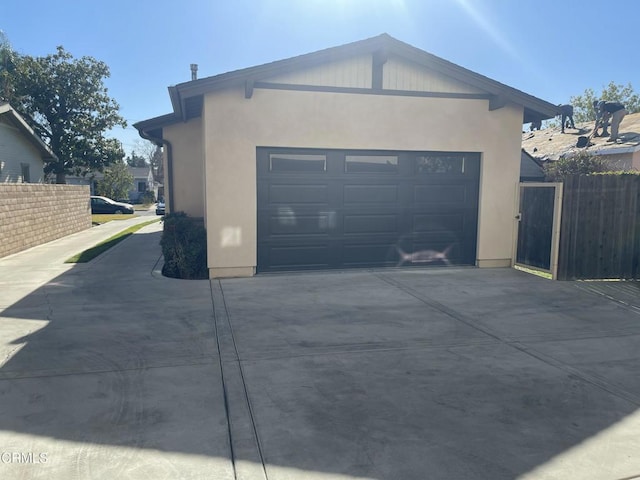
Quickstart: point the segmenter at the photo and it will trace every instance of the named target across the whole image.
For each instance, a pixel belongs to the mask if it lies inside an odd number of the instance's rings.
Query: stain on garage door
[[[476,253],[480,153],[425,152],[257,148],[258,272],[295,270],[408,265],[475,265]]]

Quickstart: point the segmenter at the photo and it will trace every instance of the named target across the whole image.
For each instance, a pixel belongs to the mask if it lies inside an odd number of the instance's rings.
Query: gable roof
[[[545,177],[544,171],[540,163],[533,157],[523,149],[521,149],[520,179],[522,181],[543,181]]]
[[[57,157],[55,154],[50,148],[34,131],[27,123],[21,115],[8,103],[0,103],[0,117],[8,121],[13,126],[17,128],[25,137],[40,153],[42,160],[57,159]]]
[[[151,136],[157,139],[161,138],[161,127],[200,116],[203,102],[203,96],[207,93],[234,86],[244,85],[248,98],[255,84],[263,79],[274,76],[345,59],[364,54],[370,54],[384,62],[389,55],[397,56],[474,87],[486,93],[482,98],[489,100],[489,108],[493,110],[501,107],[510,102],[524,106],[523,123],[551,118],[559,114],[557,106],[462,67],[396,39],[385,33],[375,37],[290,58],[178,84],[168,88],[174,112],[170,114],[150,119],[134,124],[142,136]]]
[[[151,170],[151,166],[148,166],[144,167],[128,167],[129,172],[133,175],[134,178],[148,178]]]

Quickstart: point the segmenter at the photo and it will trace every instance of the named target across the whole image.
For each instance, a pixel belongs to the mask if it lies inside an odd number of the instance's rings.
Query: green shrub
[[[164,216],[164,229],[160,243],[164,258],[163,275],[174,278],[189,279],[208,279],[206,230],[200,222],[189,217],[183,212],[175,212]]]
[[[146,191],[140,198],[141,203],[144,204],[148,204],[155,203],[156,199],[153,191]]]
[[[545,174],[547,179],[551,181],[562,181],[563,178],[570,175],[588,175],[606,171],[608,167],[605,161],[599,156],[590,154],[589,152],[582,151],[572,156],[564,157],[556,161],[551,161],[545,164]]]

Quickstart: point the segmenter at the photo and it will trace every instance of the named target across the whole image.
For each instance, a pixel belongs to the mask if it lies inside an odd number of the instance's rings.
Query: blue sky
[[[637,60],[637,22],[640,17],[640,0],[623,0],[614,2],[559,0],[131,0],[92,1],[82,0],[34,0],[30,1],[2,0],[0,26],[17,52],[37,56],[53,53],[59,44],[76,57],[87,55],[106,62],[112,71],[106,82],[111,95],[117,100],[130,127],[114,131],[112,136],[121,139],[128,153],[141,141],[131,124],[172,111],[166,87],[190,80],[189,63],[199,63],[199,78],[282,59],[386,33],[447,60],[553,103],[567,102],[570,96],[582,94],[586,88],[593,88],[598,92],[611,81],[623,84],[632,83],[636,91],[640,90],[640,64]]]

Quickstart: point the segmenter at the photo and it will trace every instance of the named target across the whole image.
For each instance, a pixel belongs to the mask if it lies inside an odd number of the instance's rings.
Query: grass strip
[[[153,220],[132,226],[99,243],[92,247],[66,260],[65,263],[86,263],[125,239],[145,226],[158,222],[162,219],[158,218]]]
[[[139,215],[123,214],[92,214],[92,222],[94,225],[98,225],[106,223],[110,221],[119,220],[127,220],[138,216]]]

